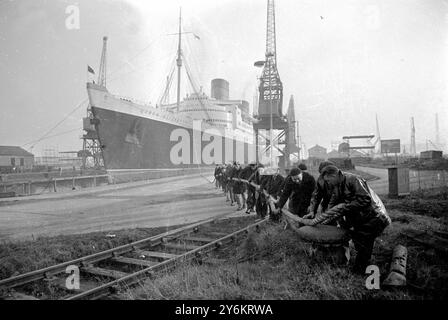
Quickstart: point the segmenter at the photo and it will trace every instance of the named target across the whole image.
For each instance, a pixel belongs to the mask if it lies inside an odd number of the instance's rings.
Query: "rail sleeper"
[[[129,264],[134,265],[147,267],[152,266],[158,264],[157,262],[139,259],[131,258],[127,257],[120,256],[110,259],[113,261],[125,264]]]
[[[186,251],[185,250],[189,251],[192,250],[199,248],[199,246],[192,245],[183,243],[167,243],[163,245],[165,246],[164,247],[169,249],[182,250]]]
[[[108,269],[91,266],[87,266],[82,268],[81,271],[87,273],[94,275],[104,276],[115,279],[120,279],[130,274],[123,272],[115,270]]]
[[[135,252],[146,257],[158,258],[167,260],[178,257],[178,255],[169,253],[152,251],[140,250],[136,250]]]

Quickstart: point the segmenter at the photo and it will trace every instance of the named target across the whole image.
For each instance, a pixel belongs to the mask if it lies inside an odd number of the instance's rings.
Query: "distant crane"
[[[377,113],[376,115],[376,138],[373,144],[376,148],[376,153],[381,153],[381,139],[379,127],[378,118]]]
[[[435,117],[435,129],[436,131],[435,142],[439,147],[440,143],[439,128],[439,126],[438,115],[436,112]]]
[[[416,147],[415,136],[415,132],[414,117],[411,117],[411,141],[410,150],[410,154],[414,156],[416,155]]]
[[[289,139],[285,146],[285,154],[291,154],[298,155],[295,157],[300,158],[300,147],[298,144],[299,138],[298,127],[298,123],[295,119],[295,111],[294,98],[291,94],[287,112],[288,126],[288,135]]]
[[[377,143],[380,143],[381,142],[381,138],[379,126],[377,114],[376,116],[376,129],[377,139]]]

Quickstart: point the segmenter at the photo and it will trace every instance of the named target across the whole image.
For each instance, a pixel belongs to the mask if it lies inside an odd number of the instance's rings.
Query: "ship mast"
[[[101,58],[100,62],[100,66],[98,78],[98,84],[101,86],[106,87],[106,68],[107,48],[107,36],[104,36],[103,39],[103,45]]]
[[[182,22],[181,7],[180,10],[179,20],[178,47],[178,55],[176,61],[178,69],[177,89],[177,110],[179,113],[180,101],[180,93],[181,73],[182,61],[181,56],[182,52],[181,51],[181,20]]]

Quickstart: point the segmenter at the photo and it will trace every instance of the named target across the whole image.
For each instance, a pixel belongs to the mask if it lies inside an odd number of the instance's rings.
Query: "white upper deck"
[[[192,128],[193,120],[202,120],[204,129],[211,128],[215,128],[222,132],[231,131],[238,136],[251,140],[253,136],[252,117],[246,114],[243,115],[240,106],[241,100],[217,100],[208,98],[205,94],[193,94],[185,98],[181,103],[178,112],[176,103],[160,107],[151,106],[153,105],[137,103],[127,98],[124,98],[111,94],[106,88],[93,83],[87,83],[87,89],[90,103],[92,106],[123,113],[168,123],[187,128]]]

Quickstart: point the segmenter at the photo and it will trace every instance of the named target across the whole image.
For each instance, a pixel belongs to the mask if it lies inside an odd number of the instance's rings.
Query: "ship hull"
[[[227,136],[225,132],[214,131],[215,135],[200,128],[180,126],[175,124],[108,109],[92,105],[91,109],[95,119],[95,126],[102,149],[106,170],[162,169],[198,168],[198,166],[207,166],[235,161],[246,163],[255,160],[255,148],[254,144]]]

